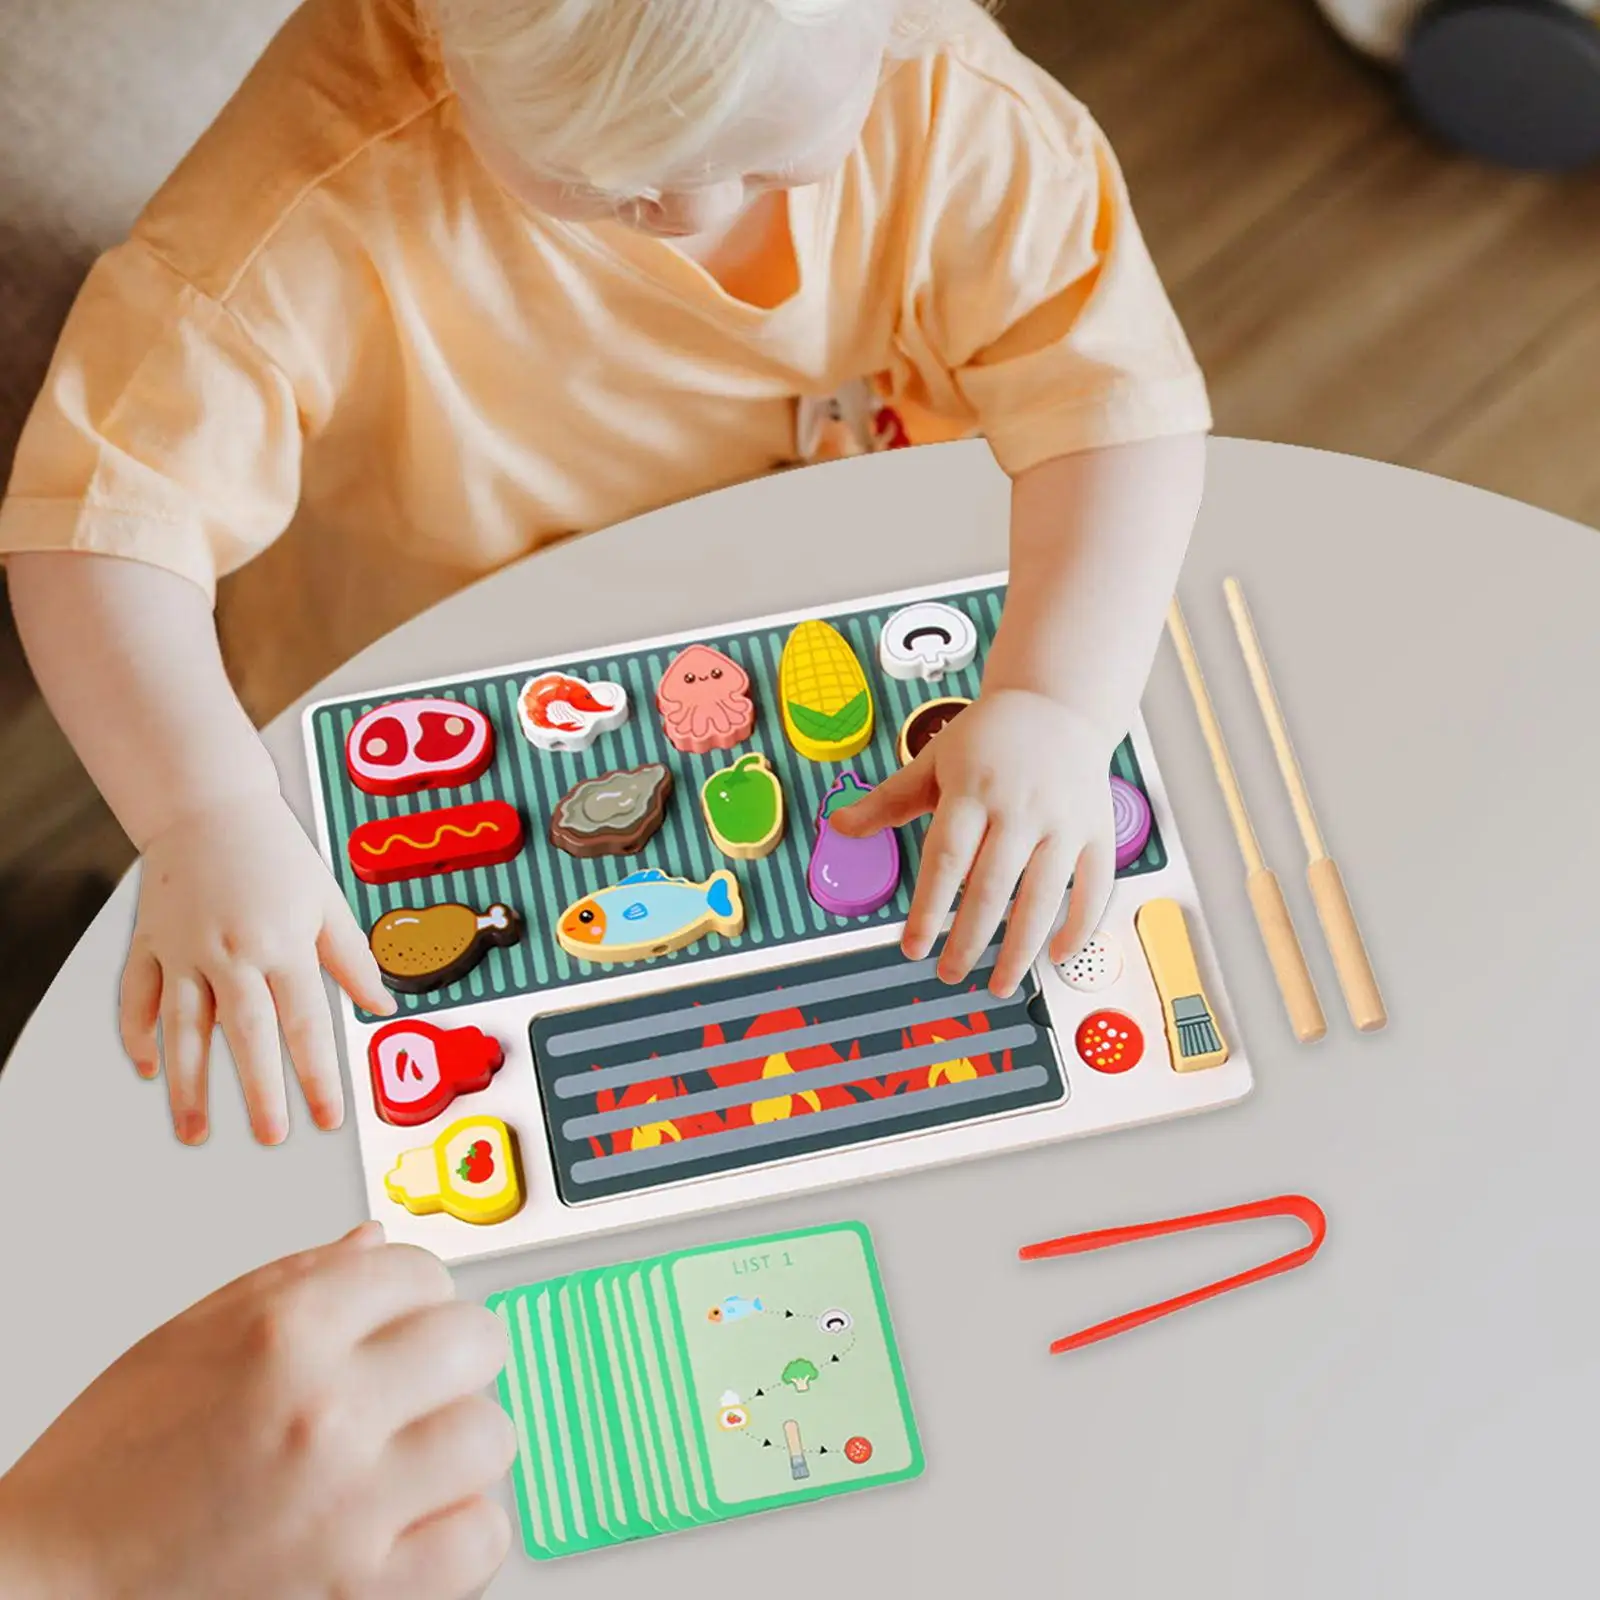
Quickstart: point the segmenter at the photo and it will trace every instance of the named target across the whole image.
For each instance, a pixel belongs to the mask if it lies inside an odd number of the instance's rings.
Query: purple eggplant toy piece
[[[871,791],[854,770],[846,770],[824,797],[818,813],[818,831],[808,870],[808,891],[819,906],[832,914],[855,918],[871,915],[892,900],[898,888],[901,870],[900,846],[895,831],[888,827],[861,839],[847,837],[834,830],[828,818],[835,812],[865,797]]]

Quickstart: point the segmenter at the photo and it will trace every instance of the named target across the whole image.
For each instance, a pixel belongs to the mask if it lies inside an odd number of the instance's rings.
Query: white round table
[[[874,1228],[930,1464],[921,1482],[543,1567],[514,1552],[490,1594],[793,1597],[1022,1592],[1260,1600],[1569,1593],[1591,1562],[1592,1444],[1600,1419],[1593,1149],[1600,1116],[1597,833],[1600,535],[1520,505],[1386,466],[1268,445],[1221,441],[1182,592],[1269,856],[1286,880],[1331,1019],[1329,1039],[1312,1049],[1293,1044],[1249,916],[1234,846],[1175,661],[1164,647],[1145,705],[1258,1077],[1242,1107],[1186,1121],[462,1269],[466,1296],[580,1267],[817,1221],[859,1216]],[[135,902],[124,882],[53,985],[0,1079],[0,1467],[9,1463],[88,1379],[148,1329],[242,1269],[347,1229],[363,1212],[354,1131],[319,1136],[301,1121],[280,1150],[252,1146],[226,1058],[214,1067],[215,1132],[198,1152],[171,1138],[161,1088],[141,1083],[117,1051],[113,996]],[[399,630],[318,688],[325,695],[981,572],[1005,564],[1007,485],[980,444],[884,456],[765,480],[658,513],[511,568]],[[1358,1038],[1347,1025],[1299,878],[1300,849],[1220,602],[1221,577],[1245,580],[1335,853],[1343,862],[1395,1019],[1386,1034]],[[1174,1214],[1300,1190],[1328,1209],[1329,1242],[1310,1268],[1066,1358],[1046,1354],[1049,1338],[1300,1243],[1292,1224],[1267,1224],[1022,1267],[1017,1245],[1069,1231]],[[296,714],[268,731],[292,798],[309,816]]]

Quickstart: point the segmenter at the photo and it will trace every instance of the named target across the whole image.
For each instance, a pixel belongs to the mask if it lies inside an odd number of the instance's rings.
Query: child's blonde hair
[[[796,46],[796,30],[825,26],[869,8],[892,21],[891,40],[898,49],[913,47],[946,30],[950,15],[972,0],[431,0],[434,20],[448,58],[501,139],[518,155],[551,175],[626,197],[647,191],[654,175],[697,158],[717,132],[748,112],[768,83],[783,52]]]

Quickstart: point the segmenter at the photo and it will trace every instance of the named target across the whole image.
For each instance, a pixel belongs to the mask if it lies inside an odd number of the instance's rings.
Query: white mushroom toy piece
[[[975,625],[969,616],[946,603],[929,601],[914,603],[893,614],[884,625],[879,640],[879,660],[883,671],[896,679],[935,682],[950,672],[959,671],[970,665],[976,656],[978,641]]]

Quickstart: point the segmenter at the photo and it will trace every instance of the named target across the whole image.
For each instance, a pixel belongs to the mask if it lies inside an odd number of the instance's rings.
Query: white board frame
[[[1054,1105],[1021,1109],[953,1127],[907,1132],[833,1151],[782,1158],[739,1172],[691,1178],[633,1193],[566,1206],[559,1198],[528,1029],[535,1016],[699,984],[896,941],[904,923],[882,923],[778,946],[741,950],[693,964],[628,968],[570,989],[469,1001],[428,1014],[431,1019],[482,1029],[502,1042],[506,1059],[488,1089],[459,1100],[434,1125],[393,1127],[376,1115],[367,1065],[367,1040],[382,1023],[363,1022],[346,996],[339,1006],[347,1081],[357,1126],[370,1211],[394,1241],[419,1244],[453,1264],[1023,1149],[1220,1108],[1248,1095],[1253,1079],[1158,762],[1141,716],[1129,733],[1168,860],[1160,871],[1118,880],[1100,927],[1122,950],[1124,973],[1113,987],[1093,996],[1074,992],[1043,959],[1034,969],[1047,1006],[1068,1096]],[[389,1200],[383,1180],[402,1152],[428,1142],[451,1117],[479,1113],[501,1118],[517,1135],[525,1194],[522,1211],[502,1224],[474,1225],[443,1214],[416,1216]],[[1133,925],[1134,912],[1146,901],[1164,896],[1182,905],[1217,1023],[1230,1049],[1230,1060],[1215,1068],[1179,1074],[1169,1064],[1161,1010]],[[691,644],[711,634],[782,629],[811,617],[829,618],[1006,584],[1004,571],[758,618],[706,624],[674,634],[553,655],[486,670],[517,674]],[[1081,1064],[1071,1044],[1081,1018],[1106,1006],[1131,1015],[1146,1035],[1145,1057],[1129,1072],[1108,1077]],[[301,719],[319,844],[326,860],[336,861],[320,779],[313,717],[326,706],[347,704],[359,695],[348,691],[308,706]],[[441,689],[455,679],[437,679],[376,689],[361,698],[390,699]],[[497,738],[520,737],[517,729],[496,729]]]

